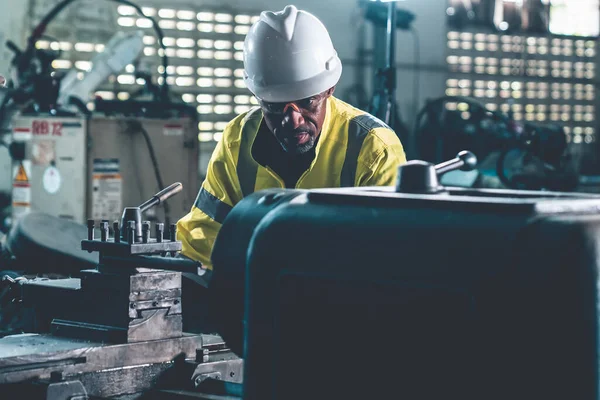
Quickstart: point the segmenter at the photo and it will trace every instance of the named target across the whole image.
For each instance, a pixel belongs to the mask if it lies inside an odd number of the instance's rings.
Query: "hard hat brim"
[[[247,87],[258,99],[268,102],[291,102],[296,101],[320,94],[334,86],[339,82],[342,72],[342,64],[338,57],[336,68],[330,70],[326,70],[321,73],[303,81],[279,85],[267,85],[262,87],[258,85],[248,76],[244,76],[244,81]]]

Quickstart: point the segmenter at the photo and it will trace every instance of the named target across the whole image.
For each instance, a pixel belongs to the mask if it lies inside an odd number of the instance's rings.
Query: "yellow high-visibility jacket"
[[[207,269],[212,269],[210,258],[213,245],[222,223],[230,210],[243,198],[253,192],[269,188],[285,188],[285,183],[271,168],[260,165],[252,158],[252,147],[263,118],[260,108],[255,108],[233,119],[227,126],[211,157],[205,179],[190,213],[177,222],[177,239],[182,242],[182,255],[201,262]],[[389,186],[395,184],[398,166],[406,161],[404,150],[396,134],[380,120],[332,96],[328,100],[325,119],[315,151],[315,157],[310,167],[298,180],[295,188],[304,189],[361,186]]]

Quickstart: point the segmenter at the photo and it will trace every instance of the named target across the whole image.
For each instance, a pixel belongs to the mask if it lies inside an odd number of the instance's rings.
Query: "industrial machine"
[[[480,157],[479,172],[483,175],[495,178],[498,187],[525,190],[582,191],[580,177],[585,171],[585,154],[581,153],[582,148],[567,142],[565,128],[558,124],[546,124],[516,121],[511,114],[492,110],[477,99],[461,96],[444,96],[430,101],[417,115],[416,135],[418,151],[421,159],[431,162],[440,162],[455,154],[462,148],[471,148]]]
[[[242,360],[231,352],[219,336],[183,332],[182,275],[192,274],[199,283],[204,271],[199,263],[176,256],[181,249],[181,242],[177,241],[175,225],[156,224],[152,230],[150,222],[142,221],[146,212],[182,190],[181,182],[164,189],[139,206],[124,208],[121,220],[113,223],[90,220],[87,227],[41,213],[29,213],[20,219],[9,235],[5,251],[12,256],[3,258],[2,267],[23,268],[30,271],[37,269],[28,267],[32,257],[41,257],[47,264],[36,268],[53,270],[55,265],[60,263],[85,267],[78,278],[42,279],[3,273],[1,298],[6,298],[6,288],[13,291],[11,303],[19,303],[23,320],[18,328],[26,334],[8,335],[0,339],[0,390],[3,398],[23,398],[53,400],[107,398],[212,398],[202,394],[205,386],[209,385],[212,395],[222,390],[211,381],[230,385],[228,392],[235,392],[242,378]],[[7,307],[0,307],[0,325],[6,326]],[[84,256],[85,252],[94,253],[96,257]]]
[[[116,220],[124,204],[135,204],[164,187],[164,181],[183,181],[185,190],[176,202],[150,210],[147,218],[152,221],[163,220],[168,224],[189,212],[200,185],[198,174],[199,149],[197,137],[197,114],[194,108],[170,98],[165,71],[161,87],[154,87],[148,74],[142,77],[153,96],[151,100],[130,99],[123,101],[94,100],[93,112],[87,107],[93,94],[103,82],[135,62],[144,47],[142,31],[117,32],[107,43],[103,51],[94,56],[85,73],[73,68],[63,76],[51,66],[58,52],[37,48],[36,44],[52,20],[75,0],[61,0],[43,19],[30,36],[25,50],[21,50],[13,43],[6,44],[14,51],[13,65],[16,72],[9,89],[0,94],[0,131],[10,126],[11,135],[2,141],[9,147],[12,160],[11,176],[12,218],[0,225],[8,225],[28,212],[37,211],[83,224],[87,218]],[[126,0],[120,0],[134,8],[153,25],[164,51],[162,31],[153,19],[144,15],[141,8]],[[162,54],[163,70],[167,69],[167,56]]]
[[[28,309],[32,334],[6,336],[0,340],[0,385],[3,395],[47,399],[81,398],[330,399],[398,398],[525,399],[595,399],[598,395],[597,331],[598,251],[600,197],[592,194],[472,189],[441,186],[440,177],[454,170],[475,168],[476,157],[463,151],[456,158],[436,165],[412,160],[399,168],[397,187],[378,187],[302,190],[270,189],[247,196],[228,213],[211,254],[215,272],[207,286],[199,263],[175,256],[182,245],[173,239],[173,227],[145,224],[143,214],[181,188],[175,184],[138,206],[124,209],[119,223],[100,222],[99,236],[93,221],[87,227],[33,212],[22,218],[9,235],[2,265],[44,265],[28,257],[40,256],[51,265],[81,265],[80,279],[44,280],[6,273],[2,281],[14,292],[12,304]],[[187,308],[203,308],[216,334],[187,334],[181,325]],[[195,290],[204,295],[201,302],[186,304],[180,280],[189,273],[198,280]],[[73,237],[90,255],[74,253]],[[3,306],[0,321],[6,322]]]
[[[119,217],[123,205],[140,203],[150,194],[164,188],[164,181],[182,181],[186,189],[179,199],[166,208],[161,207],[148,216],[149,220],[175,221],[189,211],[199,188],[198,167],[197,123],[194,115],[187,114],[177,118],[134,118],[124,115],[109,115],[96,113],[92,118],[43,116],[38,114],[17,116],[13,124],[13,172],[12,195],[13,216],[17,218],[24,213],[35,210],[83,224],[87,218],[115,220]]]
[[[453,399],[597,399],[600,368],[598,360],[598,252],[600,233],[600,197],[589,194],[456,188],[440,186],[440,176],[452,170],[473,168],[474,156],[466,152],[451,160],[437,165],[412,160],[399,168],[397,187],[302,190],[268,190],[248,196],[228,214],[213,249],[214,275],[209,289],[221,305],[219,330],[230,347],[244,358],[244,399],[364,399],[368,398]]]

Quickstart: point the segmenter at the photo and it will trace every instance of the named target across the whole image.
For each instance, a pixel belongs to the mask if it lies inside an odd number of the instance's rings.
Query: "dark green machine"
[[[224,339],[245,358],[244,399],[363,399],[367,398],[454,399],[596,399],[598,395],[598,276],[600,241],[600,198],[592,195],[545,192],[446,188],[439,185],[439,174],[470,165],[475,160],[467,153],[438,166],[413,160],[400,168],[397,188],[358,188],[302,191],[272,190],[251,195],[233,209],[223,226],[213,252],[214,272],[211,288],[230,301],[222,327]]]

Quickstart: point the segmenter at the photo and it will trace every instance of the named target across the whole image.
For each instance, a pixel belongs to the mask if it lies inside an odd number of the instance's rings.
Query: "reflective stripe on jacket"
[[[260,165],[252,157],[252,147],[263,117],[260,108],[255,108],[237,117],[228,124],[211,157],[206,176],[196,200],[189,213],[178,222],[177,238],[183,243],[182,254],[200,262],[212,270],[210,255],[216,236],[227,214],[242,198],[256,191],[271,188],[285,188],[285,183],[271,168]],[[298,180],[296,188],[302,189],[359,186],[389,186],[394,185],[398,166],[406,161],[404,150],[396,134],[380,120],[331,96],[328,101],[325,119],[317,145],[314,159],[309,169]]]

